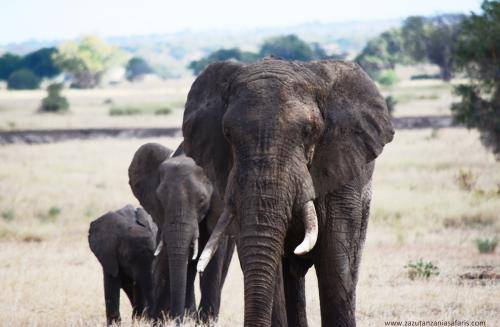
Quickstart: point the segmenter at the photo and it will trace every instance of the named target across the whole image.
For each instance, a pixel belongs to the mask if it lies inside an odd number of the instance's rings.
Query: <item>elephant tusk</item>
[[[205,247],[202,252],[198,262],[197,267],[198,272],[202,273],[217,250],[220,240],[225,231],[229,225],[232,221],[234,217],[231,213],[229,213],[228,209],[224,209]]]
[[[303,255],[307,253],[312,250],[316,243],[318,235],[318,222],[314,204],[312,200],[306,203],[303,207],[303,214],[305,233],[304,239],[300,245],[295,248],[294,253],[297,255]]]
[[[154,256],[158,256],[158,255],[160,252],[163,246],[163,240],[161,240],[156,249],[154,253]]]
[[[192,260],[196,260],[196,259],[198,255],[198,238],[195,238],[193,242],[193,253]]]

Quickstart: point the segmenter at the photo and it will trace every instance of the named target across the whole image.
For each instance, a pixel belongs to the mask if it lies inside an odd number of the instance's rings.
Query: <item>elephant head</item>
[[[170,313],[172,317],[181,317],[184,313],[186,290],[187,266],[190,258],[196,259],[198,255],[198,241],[199,233],[198,226],[209,210],[213,189],[211,184],[201,168],[190,158],[182,154],[178,156],[169,158],[170,151],[159,144],[149,143],[140,147],[135,154],[129,168],[129,183],[134,194],[144,208],[151,214],[161,233],[158,251],[162,245],[168,259],[171,304]]]
[[[207,175],[215,184],[221,194],[225,194],[224,211],[199,261],[198,269],[202,271],[217,246],[218,238],[230,224],[237,230],[238,252],[244,276],[245,308],[245,325],[270,325],[274,280],[284,248],[284,242],[288,229],[298,216],[304,227],[304,240],[295,246],[295,254],[303,255],[314,247],[318,233],[318,220],[313,202],[316,197],[333,191],[363,173],[365,167],[381,153],[384,145],[392,140],[394,133],[384,99],[368,76],[355,64],[335,61],[297,62],[266,59],[255,64],[243,65],[231,62],[221,62],[210,65],[194,82],[188,96],[183,121],[184,149],[205,171]]]

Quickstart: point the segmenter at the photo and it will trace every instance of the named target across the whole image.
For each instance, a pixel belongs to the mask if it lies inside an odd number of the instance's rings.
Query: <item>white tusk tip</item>
[[[194,243],[193,241],[193,253],[192,260],[196,260],[196,259],[198,255],[198,239],[195,239]]]
[[[158,256],[159,252],[160,253],[163,246],[163,241],[160,241],[160,242],[157,247],[154,253],[154,256]]]

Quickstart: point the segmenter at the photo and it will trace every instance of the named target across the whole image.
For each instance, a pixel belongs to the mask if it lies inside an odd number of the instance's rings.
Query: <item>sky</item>
[[[232,0],[80,0],[0,0],[0,44],[25,41],[33,39],[42,40],[56,40],[74,38],[87,34],[96,34],[104,37],[169,33],[188,29],[193,31],[208,30],[253,29],[251,28],[282,26],[314,22],[342,22],[379,20],[401,18],[411,15],[431,15],[440,13],[455,12],[467,13],[479,10],[481,1],[477,0],[303,0],[248,0],[244,1]]]

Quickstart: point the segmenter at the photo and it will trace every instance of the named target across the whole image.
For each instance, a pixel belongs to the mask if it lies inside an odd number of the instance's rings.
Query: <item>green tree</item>
[[[103,40],[97,37],[89,36],[83,38],[78,42],[69,41],[61,45],[58,52],[54,57],[55,62],[61,69],[69,74],[74,78],[74,82],[73,86],[80,88],[91,88],[98,85],[104,73],[112,67],[123,62],[124,57],[121,51],[116,47],[109,45]]]
[[[20,56],[9,53],[6,53],[0,57],[0,80],[2,80],[6,81],[13,72],[21,68],[21,63],[22,59]]]
[[[23,57],[21,63],[23,67],[29,69],[40,78],[50,78],[55,76],[61,73],[61,70],[55,64],[53,58],[57,53],[57,48],[43,48],[36,51],[30,53]]]
[[[359,55],[356,57],[355,61],[362,66],[365,71],[373,78],[377,78],[381,71],[386,70],[394,70],[396,63],[402,63],[406,61],[403,45],[403,41],[400,29],[391,29],[391,30],[384,32],[375,38],[370,40]]]
[[[461,30],[461,26],[460,22],[464,19],[464,15],[441,15],[432,20],[426,32],[426,54],[429,61],[439,66],[441,73],[441,78],[446,81],[448,81],[453,77],[454,57],[454,48],[457,43]]]
[[[8,89],[16,90],[31,89],[37,89],[40,85],[41,79],[30,70],[26,68],[22,68],[11,73],[7,81],[7,85]]]
[[[265,41],[261,47],[260,52],[260,56],[263,57],[270,55],[272,55],[288,60],[297,60],[306,61],[315,59],[315,54],[311,47],[304,41],[299,38],[295,35],[287,35],[285,36],[280,36],[271,38]]]
[[[452,105],[452,114],[457,121],[465,124],[470,128],[477,128],[480,133],[482,142],[493,150],[498,161],[500,158],[500,28],[500,1],[484,1],[481,6],[483,14],[474,14],[464,19],[461,25],[461,34],[455,49],[456,62],[459,69],[467,74],[470,80],[468,84],[459,85],[454,91],[461,97],[461,101]]]
[[[192,70],[195,75],[199,74],[210,64],[218,61],[233,60],[245,63],[255,62],[259,58],[257,54],[250,52],[242,51],[237,48],[231,48],[229,49],[220,49],[201,59],[196,61],[192,61],[189,65],[188,68]]]
[[[273,55],[288,60],[309,60],[329,58],[323,48],[317,43],[308,44],[294,35],[276,37],[266,40],[258,53],[242,51],[238,48],[222,49],[213,52],[209,55],[199,60],[192,61],[187,68],[192,69],[195,75],[199,74],[210,64],[218,61],[233,60],[244,63],[250,63],[255,62],[268,55]]]
[[[440,69],[441,78],[446,81],[450,80],[453,76],[454,64],[454,50],[461,32],[461,22],[465,16],[454,14],[447,14],[429,18],[418,16],[411,16],[405,20],[401,29],[404,51],[414,62],[422,62],[426,61],[437,65]]]
[[[411,16],[406,18],[401,29],[401,34],[403,42],[403,46],[407,55],[417,62],[421,62],[426,60],[427,56],[426,49],[426,35],[425,31],[426,25],[426,18],[421,16]]]
[[[143,75],[150,74],[154,72],[150,65],[142,58],[140,57],[132,57],[128,62],[126,66],[126,75],[127,79],[132,81],[137,79],[143,76]]]

